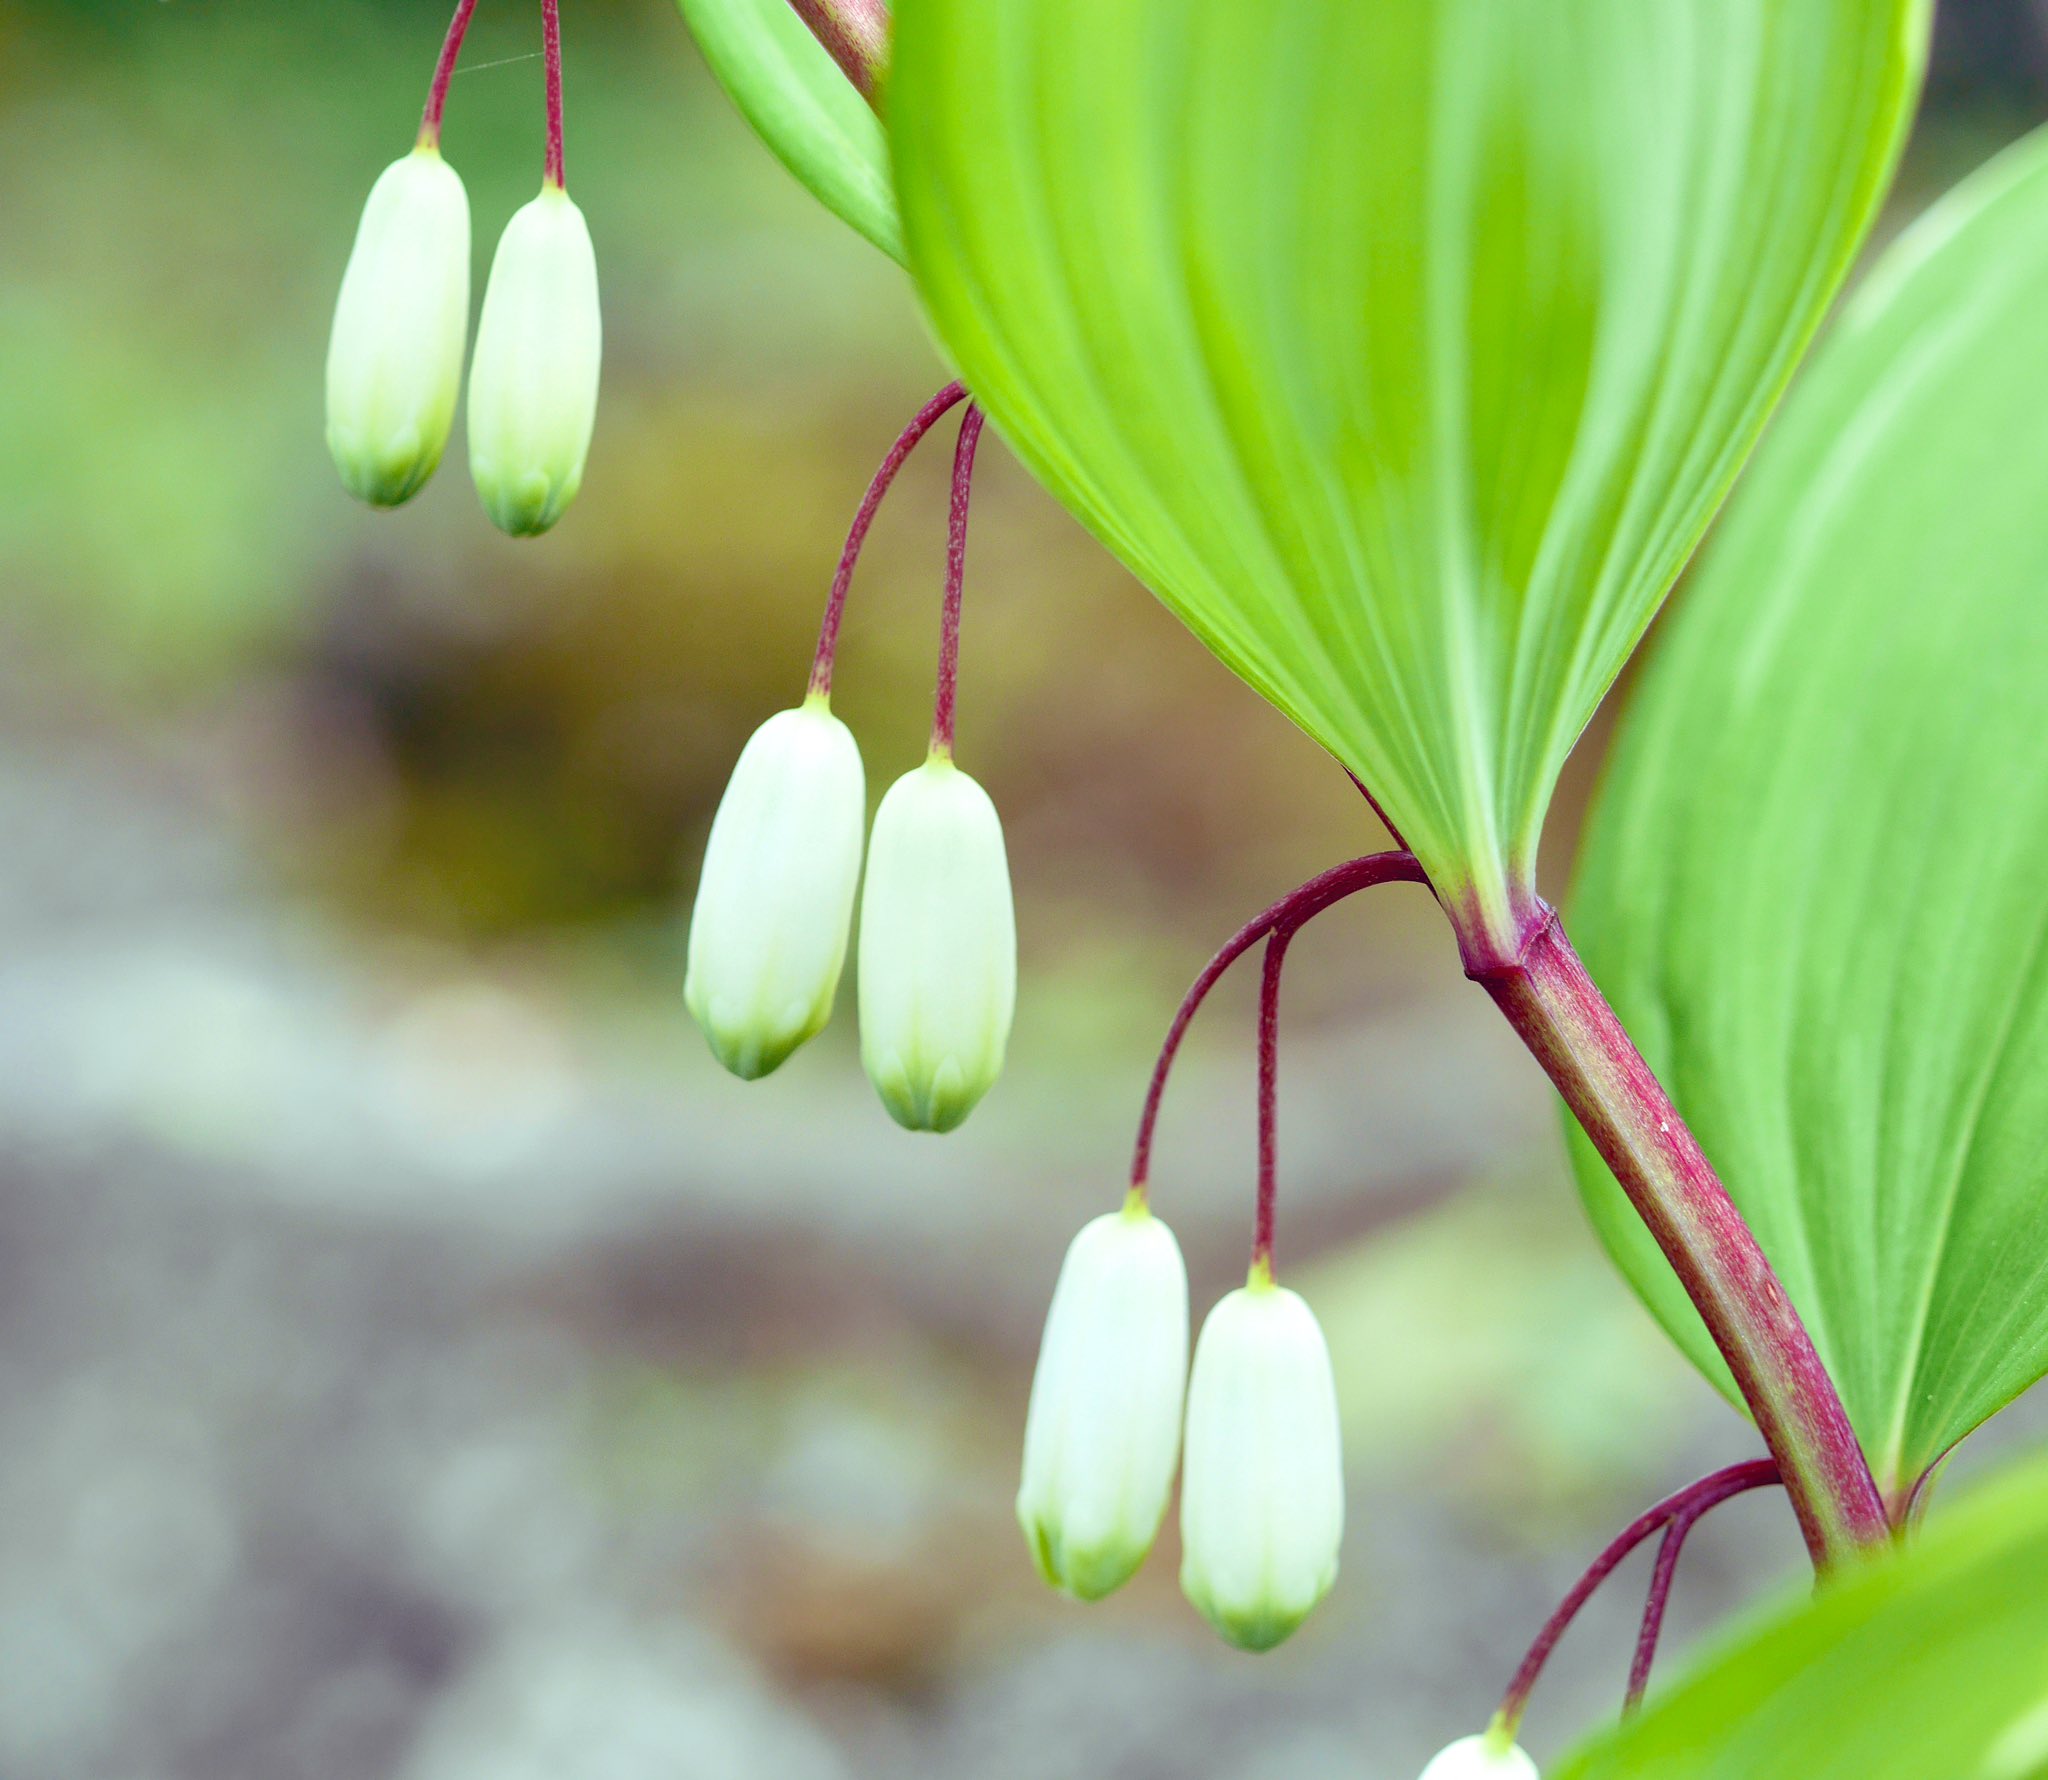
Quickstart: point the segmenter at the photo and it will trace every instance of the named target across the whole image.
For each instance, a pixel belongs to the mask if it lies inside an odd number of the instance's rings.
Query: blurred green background
[[[961,1135],[900,1134],[861,1078],[848,1017],[766,1085],[723,1078],[681,1009],[681,942],[695,862],[724,773],[752,725],[798,694],[840,535],[876,458],[943,375],[898,272],[809,203],[729,112],[664,0],[566,7],[569,177],[595,231],[606,297],[607,379],[585,492],[549,540],[513,545],[482,519],[460,455],[399,515],[351,505],[326,462],[319,404],[328,315],[364,193],[411,135],[446,11],[440,0],[0,0],[0,1085],[0,1773],[12,1780],[640,1780],[640,1776],[1397,1777],[1484,1716],[1525,1640],[1591,1548],[1647,1498],[1754,1441],[1664,1349],[1581,1230],[1541,1080],[1458,967],[1428,901],[1392,890],[1330,917],[1294,952],[1284,1073],[1282,1263],[1325,1315],[1347,1405],[1353,1524],[1338,1592],[1292,1646],[1260,1662],[1221,1650],[1176,1595],[1174,1534],[1125,1596],[1085,1611],[1041,1591],[1009,1514],[1028,1371],[1058,1255],[1080,1220],[1115,1203],[1151,1051],[1187,976],[1251,907],[1380,835],[1339,773],[1212,662],[997,450],[985,452],[970,555],[959,750],[1003,810],[1017,878],[1025,976],[1009,1075]],[[856,583],[836,691],[879,788],[920,757],[935,649],[946,447],[905,474]],[[1157,1178],[1205,1304],[1235,1281],[1251,1214],[1250,983],[1220,994],[1168,1099]],[[2048,109],[2048,7],[1952,0],[1923,131],[1889,224]],[[471,191],[479,265],[540,172],[538,19],[484,0],[450,104],[445,149]],[[1694,1548],[1676,1621],[1681,1640],[1799,1556],[1781,1509],[1745,1503]],[[1529,1723],[1543,1753],[1618,1697],[1633,1606],[1624,1587],[1588,1617]],[[1598,737],[1575,763],[1548,864],[1561,880]]]

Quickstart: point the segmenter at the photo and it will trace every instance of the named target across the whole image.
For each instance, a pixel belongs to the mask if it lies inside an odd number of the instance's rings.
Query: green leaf
[[[1922,1540],[1785,1607],[1733,1642],[1629,1725],[1596,1740],[1563,1765],[1555,1780],[2042,1780],[2048,1772],[2048,1466],[2037,1460],[1999,1479],[1932,1527]]]
[[[874,245],[901,263],[905,254],[891,185],[887,141],[879,120],[785,0],[677,0],[681,10],[713,74],[763,141],[810,192]]]
[[[1024,461],[1234,669],[1326,745],[1371,788],[1466,925],[1507,946],[1530,911],[1536,840],[1562,761],[1708,521],[1845,270],[1883,190],[1913,99],[1929,17],[1922,0],[1076,0],[899,0],[890,94],[891,135],[910,263],[941,343]]]
[[[2037,136],[1978,175],[1909,231],[1872,276],[1789,404],[1632,701],[1588,836],[1571,918],[1589,965],[1704,1144],[1805,1317],[1885,1488],[1896,1494],[1964,1434],[2048,1370],[2048,535],[2048,136]],[[1719,1373],[1705,1334],[1598,1160],[1579,1144],[1580,1178],[1599,1229],[1638,1288],[1701,1366]]]

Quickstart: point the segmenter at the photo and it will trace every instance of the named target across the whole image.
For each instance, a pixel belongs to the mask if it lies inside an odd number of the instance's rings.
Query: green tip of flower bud
[[[1192,1585],[1183,1577],[1183,1590],[1220,1638],[1234,1648],[1253,1655],[1263,1654],[1286,1642],[1306,1620],[1315,1603],[1297,1608],[1246,1608],[1220,1599],[1203,1591],[1198,1583]]]
[[[770,1073],[827,1024],[843,965],[860,871],[866,782],[852,733],[820,703],[771,716],[746,743],[714,819],[690,928],[684,998],[718,1060],[734,1074],[750,1081]]]
[[[1293,1290],[1264,1284],[1231,1291],[1210,1313],[1197,1346],[1188,1395],[1182,1500],[1183,1592],[1226,1641],[1249,1652],[1269,1650],[1292,1634],[1328,1591],[1337,1573],[1344,1509],[1340,1429],[1328,1348],[1313,1313]]]
[[[602,354],[602,330],[594,249],[582,212],[561,187],[550,185],[514,215],[500,240],[488,281],[471,373],[468,424],[472,474],[483,505],[495,524],[514,538],[537,536],[554,526],[580,489],[594,424]]]
[[[1538,1769],[1532,1759],[1509,1739],[1493,1731],[1457,1740],[1434,1758],[1422,1772],[1421,1780],[1540,1780]]]
[[[1116,1540],[1112,1542],[1070,1543],[1062,1539],[1055,1524],[1026,1517],[1020,1507],[1020,1519],[1040,1577],[1050,1586],[1076,1600],[1088,1603],[1102,1600],[1130,1581],[1149,1554],[1154,1538]]]
[[[697,1004],[690,1004],[715,1059],[731,1074],[744,1081],[761,1080],[776,1070],[821,1029],[824,1021],[805,1021],[765,1041],[735,1036],[723,1017],[730,1010],[707,1006],[700,1012]]]
[[[1047,1583],[1082,1600],[1099,1600],[1127,1582],[1148,1555],[1164,1517],[1178,1455],[1188,1347],[1187,1279],[1178,1244],[1163,1222],[1128,1207],[1087,1224],[1070,1245],[1056,1285],[1032,1388],[1016,1513],[1035,1562]]]
[[[396,507],[418,493],[440,463],[452,425],[468,322],[470,225],[466,194],[460,179],[431,146],[422,145],[383,171],[367,200],[337,301],[326,368],[326,437],[336,468],[350,493],[374,507]]]
[[[1016,958],[1014,910],[1001,822],[985,791],[946,757],[938,754],[891,786],[877,811],[869,847],[859,940],[860,1020],[863,1063],[885,1107],[900,1125],[915,1131],[948,1132],[961,1124],[1000,1075],[1014,1011]]]

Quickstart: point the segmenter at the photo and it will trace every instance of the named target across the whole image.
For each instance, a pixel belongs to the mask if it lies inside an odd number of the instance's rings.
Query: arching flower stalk
[[[983,420],[971,404],[963,415],[954,460],[934,714],[927,760],[892,784],[876,813],[864,885],[859,948],[861,1049],[864,1065],[886,1109],[905,1129],[941,1133],[958,1127],[1001,1073],[1014,1011],[1016,987],[1016,930],[1008,863],[1001,823],[986,791],[954,763],[961,612],[973,467]]]
[[[1640,1545],[1655,1534],[1664,1533],[1628,1678],[1625,1702],[1631,1708],[1639,1702],[1646,1687],[1679,1553],[1693,1528],[1713,1507],[1738,1495],[1782,1483],[1775,1462],[1767,1458],[1739,1463],[1718,1471],[1658,1502],[1623,1528],[1595,1558],[1542,1627],[1508,1685],[1489,1734],[1512,1741],[1550,1655],[1581,1610],[1613,1572]]]
[[[1098,1598],[1134,1573],[1159,1529],[1178,1445],[1182,1372],[1164,1357],[1186,1349],[1186,1282],[1173,1249],[1173,1285],[1163,1260],[1117,1305],[1113,1270],[1083,1260],[1110,1246],[1163,1253],[1173,1240],[1149,1211],[1151,1154],[1168,1078],[1194,1016],[1233,962],[1264,941],[1257,1033],[1258,1156],[1252,1249],[1247,1283],[1215,1305],[1204,1325],[1187,1391],[1181,1526],[1183,1590],[1224,1639],[1246,1650],[1266,1651],[1291,1636],[1335,1580],[1344,1519],[1341,1443],[1330,1354],[1313,1312],[1276,1278],[1279,1005],[1283,965],[1291,939],[1319,913],[1373,884],[1422,881],[1413,856],[1397,851],[1347,861],[1297,887],[1242,926],[1197,975],[1168,1028],[1141,1110],[1123,1214],[1096,1220],[1077,1237],[1054,1294],[1032,1396],[1018,1514],[1046,1579],[1086,1599]],[[1114,1520],[1114,1561],[1094,1564],[1083,1587],[1064,1558],[1074,1526],[1102,1527]],[[1056,1444],[1052,1427],[1085,1429]],[[1114,1518],[1098,1504],[1123,1504]]]
[[[925,763],[896,780],[882,799],[868,845],[859,935],[861,1049],[865,1067],[887,1111],[906,1129],[941,1133],[958,1127],[992,1086],[1002,1068],[1015,1002],[1016,950],[1014,909],[1001,822],[985,790],[953,762],[968,518],[982,415],[969,403],[963,415],[954,458],[931,738]],[[831,584],[803,706],[770,719],[748,744],[714,821],[691,933],[686,1000],[720,1060],[744,1078],[767,1074],[826,1024],[844,959],[859,863],[863,787],[858,746],[830,709],[838,644],[852,578],[869,529],[903,462],[940,419],[966,399],[957,382],[928,401],[891,446],[858,508]]]

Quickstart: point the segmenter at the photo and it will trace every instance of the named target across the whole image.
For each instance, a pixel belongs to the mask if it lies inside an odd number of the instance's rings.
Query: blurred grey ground
[[[1221,1650],[1177,1596],[1173,1532],[1126,1595],[1085,1611],[1043,1593],[1009,1515],[1028,1369],[1059,1252],[1082,1219],[1114,1203],[1151,1050],[1186,976],[1251,906],[1377,835],[1317,755],[1215,667],[1000,456],[988,463],[970,563],[962,748],[1003,806],[1019,878],[1026,978],[1011,1073],[963,1133],[939,1143],[898,1134],[868,1096],[846,1020],[766,1085],[723,1079],[680,1009],[680,920],[702,828],[739,740],[798,683],[840,527],[895,424],[940,379],[895,273],[811,209],[728,115],[657,0],[571,12],[570,157],[607,279],[609,368],[589,486],[561,533],[534,550],[489,535],[457,462],[402,516],[351,509],[320,448],[317,372],[333,285],[367,180],[406,141],[442,5],[0,4],[0,511],[0,1775],[9,1780],[629,1780],[658,1775],[1399,1780],[1485,1715],[1525,1641],[1592,1549],[1651,1496],[1755,1445],[1669,1353],[1592,1248],[1564,1178],[1546,1089],[1475,991],[1419,893],[1392,889],[1329,918],[1295,950],[1284,1073],[1282,1258],[1331,1331],[1351,1442],[1352,1527],[1338,1591],[1294,1644],[1262,1661]],[[1235,1281],[1250,1218],[1249,985],[1235,985],[1200,1026],[1168,1104],[1157,1179],[1205,1304]],[[915,756],[930,679],[940,472],[910,473],[855,590],[840,698],[879,786]],[[2031,7],[1953,6],[1908,206],[2042,110],[2043,34]],[[476,203],[479,254],[536,171],[530,68],[527,19],[486,8],[448,136]],[[1725,1509],[1687,1557],[1674,1644],[1799,1565],[1789,1518],[1761,1499]],[[1529,1724],[1540,1753],[1614,1707],[1632,1633],[1634,1570],[1567,1644]],[[1588,772],[1580,762],[1559,819],[1560,862]]]
[[[73,711],[37,719],[15,688],[0,800],[11,865],[0,901],[0,1142],[8,1159],[0,1205],[0,1770],[20,1776],[843,1774],[1127,1775],[1402,1772],[1483,1705],[1579,1549],[1644,1493],[1749,1442],[1657,1345],[1574,1226],[1537,1084],[1460,981],[1313,1034],[1288,1061],[1290,1226],[1329,1235],[1309,1282],[1340,1352],[1358,1495],[1348,1577],[1323,1616],[1286,1656],[1258,1663],[1216,1648],[1173,1590],[1171,1535],[1133,1596],[1089,1612],[1043,1597],[1007,1511],[1032,1345],[1059,1250],[1079,1219],[1113,1200],[1131,1096],[1074,1095],[1027,1013],[1016,1068],[984,1120],[945,1144],[900,1137],[871,1104],[846,1045],[796,1066],[810,1080],[743,1090],[714,1073],[657,982],[636,1017],[674,1029],[644,1048],[619,1043],[616,1004],[330,929],[251,862],[209,779],[167,734],[146,757]],[[1174,1099],[1160,1190],[1209,1297],[1231,1283],[1246,1210],[1228,1039],[1197,1051]],[[1556,1724],[1593,1705],[1622,1635],[1615,1620],[1584,1638],[1607,1659],[1544,1701]],[[1731,1590],[1703,1556],[1698,1600]],[[1104,1067],[1140,1086],[1138,1054]]]

